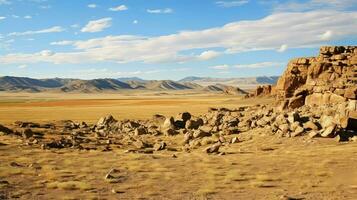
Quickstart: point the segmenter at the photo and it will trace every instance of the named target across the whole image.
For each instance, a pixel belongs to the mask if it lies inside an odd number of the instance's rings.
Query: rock
[[[164,123],[166,119],[166,117],[162,115],[158,114],[154,114],[152,118],[153,122],[154,123],[159,126],[163,124],[164,124]]]
[[[344,97],[348,99],[357,99],[357,86],[355,87],[351,87],[346,89],[345,92]]]
[[[295,122],[298,122],[300,119],[299,113],[295,112],[291,112],[293,113],[289,113],[288,118],[289,123],[291,123],[291,124]]]
[[[189,120],[190,120],[192,116],[191,115],[189,112],[182,112],[184,113],[180,113],[176,116],[176,120],[179,120],[184,122],[185,123]]]
[[[171,128],[167,128],[169,129],[166,129],[162,131],[164,135],[169,136],[177,135],[179,133],[177,131]]]
[[[320,134],[322,137],[333,137],[335,133],[334,132],[334,131],[336,127],[336,125],[334,124],[329,126]]]
[[[185,123],[187,123],[181,120],[178,120],[174,122],[174,127],[178,129],[184,129],[185,127]]]
[[[165,142],[161,141],[163,142],[157,143],[155,144],[153,148],[154,148],[155,152],[156,151],[164,150],[166,147],[167,146]]]
[[[316,131],[320,129],[319,128],[314,122],[310,121],[307,122],[303,124],[304,129],[308,130],[312,130]]]
[[[14,132],[12,130],[2,125],[0,125],[0,132],[1,132],[5,134],[11,134]]]
[[[316,131],[311,131],[308,135],[309,138],[311,139],[319,136],[319,133]]]
[[[289,108],[293,109],[298,108],[304,105],[305,104],[305,100],[306,96],[300,95],[298,96],[296,96],[289,99],[288,108]]]
[[[210,136],[212,135],[208,132],[206,132],[200,129],[196,129],[198,130],[194,130],[193,134],[193,138],[201,138]]]
[[[171,129],[175,129],[174,119],[173,117],[170,117],[166,118],[161,128],[165,130]]]
[[[133,144],[137,149],[141,149],[145,148],[150,147],[150,145],[140,140],[138,140],[133,143]]]
[[[323,115],[320,119],[320,123],[322,127],[322,128],[326,129],[324,128],[330,127],[335,124],[334,119],[332,116]]]
[[[28,128],[23,130],[22,130],[21,134],[23,138],[27,139],[33,136],[34,134],[32,130]]]
[[[233,143],[238,143],[239,141],[240,140],[236,137],[234,137],[232,138],[230,143],[235,144]]]
[[[139,135],[143,135],[147,134],[147,129],[144,127],[139,127],[135,129],[134,133],[137,137]]]
[[[283,125],[279,125],[279,129],[281,130],[283,134],[285,134],[289,132],[289,125],[287,124],[281,124]]]
[[[346,117],[343,117],[340,121],[341,123],[340,124],[342,128],[349,130],[353,130],[357,131],[357,118],[355,118],[344,116]]]
[[[219,150],[221,146],[221,142],[220,144],[219,142],[211,146],[206,148],[204,151],[205,152],[209,154],[214,153],[219,153]]]
[[[300,126],[298,127],[297,127],[293,133],[290,135],[293,137],[300,136],[303,132],[304,134],[304,128]]]
[[[200,119],[194,120],[191,119],[186,122],[185,127],[187,129],[197,129],[201,126],[203,125],[203,120],[199,118]]]
[[[100,118],[98,122],[97,121],[97,126],[100,127],[105,127],[109,125],[117,122],[112,115],[107,115],[107,116]]]

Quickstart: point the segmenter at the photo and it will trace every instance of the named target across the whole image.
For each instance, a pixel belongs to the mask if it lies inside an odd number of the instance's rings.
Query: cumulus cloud
[[[32,19],[32,16],[28,15],[24,16],[24,19]]]
[[[0,20],[3,20],[7,18],[3,16],[0,16]]]
[[[17,32],[15,32],[9,33],[8,36],[18,36],[33,35],[37,34],[52,33],[56,33],[65,31],[65,29],[59,26],[55,26],[50,28],[34,31]]]
[[[140,22],[137,20],[133,20],[133,24],[138,24]]]
[[[357,12],[348,12],[325,10],[318,11],[285,13],[275,13],[261,19],[255,20],[240,21],[213,28],[193,31],[184,31],[174,34],[150,37],[130,35],[109,36],[87,40],[73,41],[68,44],[73,46],[74,50],[71,52],[59,52],[49,57],[45,57],[37,53],[27,54],[12,54],[0,56],[0,63],[32,63],[42,61],[42,62],[63,63],[74,63],[111,61],[120,63],[133,62],[169,62],[173,63],[211,59],[226,53],[237,53],[249,51],[264,50],[274,50],[290,48],[317,47],[326,43],[326,39],[331,37],[335,40],[350,37],[355,37],[357,34]],[[188,54],[189,51],[199,52],[195,54]],[[259,67],[256,65],[251,65],[248,67]],[[258,66],[266,66],[267,64]]]
[[[100,32],[107,28],[111,27],[111,24],[112,18],[102,18],[97,20],[89,21],[86,26],[81,29],[81,32],[92,32],[90,33],[96,32]]]
[[[173,9],[169,8],[164,8],[166,9],[147,9],[147,12],[153,14],[166,14],[173,13]]]
[[[109,8],[110,11],[123,11],[128,10],[128,7],[125,5],[120,5],[116,7]]]
[[[217,1],[216,3],[218,6],[228,8],[232,7],[236,7],[241,6],[248,3],[250,1],[246,0],[240,0],[238,1]]]

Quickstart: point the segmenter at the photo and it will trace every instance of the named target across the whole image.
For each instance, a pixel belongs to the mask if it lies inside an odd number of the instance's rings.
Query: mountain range
[[[146,80],[136,77],[132,77],[113,79],[94,79],[90,80],[72,79],[53,78],[51,79],[36,79],[25,77],[19,77],[5,76],[0,78],[0,91],[14,91],[41,92],[45,91],[64,92],[81,92],[86,93],[110,91],[131,90],[146,90],[159,91],[182,90],[194,90],[206,92],[215,92],[229,94],[246,94],[246,92],[240,88],[256,87],[257,85],[274,84],[276,83],[278,77],[263,77],[241,78],[231,78],[227,79],[202,77],[187,77],[178,81],[166,80]]]

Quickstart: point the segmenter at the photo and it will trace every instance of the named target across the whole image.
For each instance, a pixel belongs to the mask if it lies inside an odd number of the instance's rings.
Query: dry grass
[[[188,111],[196,115],[206,112],[209,107],[220,107],[235,108],[238,106],[251,105],[255,103],[250,100],[244,99],[240,96],[213,95],[201,94],[186,94],[184,95],[170,94],[165,95],[149,94],[138,96],[127,94],[128,95],[118,94],[73,94],[27,93],[0,93],[0,123],[11,123],[18,120],[23,120],[39,122],[44,121],[69,119],[77,121],[82,121],[93,122],[106,115],[111,114],[119,119],[147,119],[158,113],[166,115],[171,115],[175,116],[178,112]],[[271,100],[265,100],[266,103]]]

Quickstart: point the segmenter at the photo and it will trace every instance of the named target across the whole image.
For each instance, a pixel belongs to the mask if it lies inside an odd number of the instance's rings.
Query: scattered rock
[[[214,153],[219,153],[219,150],[221,146],[221,143],[217,143],[211,146],[206,148],[204,151],[205,152],[209,154]]]

